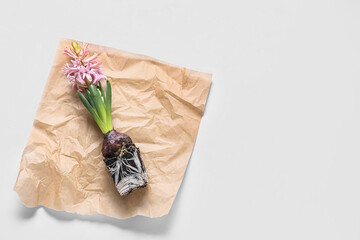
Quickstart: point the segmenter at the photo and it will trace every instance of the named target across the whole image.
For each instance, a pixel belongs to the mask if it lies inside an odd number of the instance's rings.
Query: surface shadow
[[[213,84],[213,81],[211,81],[208,94],[207,97],[204,108],[203,115],[202,117],[204,117],[206,112],[207,107],[210,97]]]
[[[83,215],[71,213],[63,211],[59,211],[48,208],[44,206],[39,206],[31,208],[28,208],[21,204],[21,208],[20,208],[18,213],[18,217],[23,220],[28,220],[34,217],[39,209],[43,209],[48,215],[60,221],[70,222],[73,221],[85,221],[93,223],[102,224],[109,224],[121,229],[136,232],[141,232],[154,235],[163,235],[167,233],[171,228],[176,217],[178,207],[179,199],[181,199],[181,194],[182,190],[186,177],[185,178],[186,173],[185,173],[183,181],[178,191],[177,195],[171,208],[169,214],[156,218],[152,218],[141,216],[137,216],[123,220],[114,218],[99,214],[89,215]]]
[[[37,211],[41,206],[38,206],[30,208],[26,207],[22,204],[21,203],[21,207],[18,209],[17,216],[20,218],[18,219],[26,220],[31,218],[35,215]]]

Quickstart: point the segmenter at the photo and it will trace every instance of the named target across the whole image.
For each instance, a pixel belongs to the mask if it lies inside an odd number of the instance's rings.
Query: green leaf
[[[99,127],[103,133],[106,133],[107,131],[106,127],[102,120],[100,118],[95,109],[91,105],[89,102],[79,90],[77,92],[79,97],[83,104],[88,110],[93,117]]]
[[[95,108],[95,105],[90,95],[90,91],[86,88],[85,91],[85,96],[86,98],[93,108]]]
[[[106,85],[106,99],[105,103],[106,107],[106,112],[107,124],[109,131],[113,129],[112,121],[111,110],[112,98],[111,85],[109,81],[110,80],[107,80]]]
[[[99,87],[102,98],[102,100],[104,103],[105,105],[106,100],[103,87],[102,86],[101,82],[99,82]]]
[[[104,123],[106,127],[107,123],[106,125],[107,118],[106,120],[106,114],[105,105],[101,98],[101,96],[97,88],[92,84],[90,84],[90,96],[91,98],[94,102],[95,107],[99,116],[102,120]]]

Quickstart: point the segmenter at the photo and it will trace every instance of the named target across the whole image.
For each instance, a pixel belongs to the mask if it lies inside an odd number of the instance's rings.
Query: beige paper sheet
[[[104,73],[109,79],[112,85],[113,95],[112,115],[114,128],[129,135],[140,149],[150,182],[146,188],[136,190],[129,195],[123,197],[119,195],[107,170],[101,154],[102,134],[65,77],[61,69],[71,59],[63,53],[63,49],[70,44],[72,40],[62,39],[59,44],[54,62],[43,93],[34,121],[32,130],[22,156],[21,164],[15,188],[25,206],[31,207],[42,205],[53,209],[82,214],[99,213],[121,219],[139,215],[157,217],[168,214],[183,178],[195,141],[211,83],[211,75],[168,64],[152,58],[90,43],[89,48],[90,54],[98,53],[103,65]]]

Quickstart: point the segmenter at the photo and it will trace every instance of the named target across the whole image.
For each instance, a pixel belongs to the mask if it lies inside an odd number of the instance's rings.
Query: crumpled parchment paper
[[[72,42],[67,39],[62,39],[59,44],[53,64],[34,121],[30,136],[23,152],[19,174],[14,188],[25,205],[29,207],[40,205],[57,210],[62,210],[73,213],[88,214],[99,213],[121,219],[139,215],[157,217],[168,214],[183,178],[195,141],[211,83],[211,75],[176,66],[145,56],[93,44],[89,45],[90,54],[98,53],[103,65],[104,73],[109,79],[112,85],[113,97],[112,115],[114,128],[129,135],[140,150],[150,181],[146,188],[136,190],[129,195],[123,197],[119,195],[107,170],[101,154],[102,134],[72,88],[61,68],[70,61],[69,57],[63,54],[63,49]]]

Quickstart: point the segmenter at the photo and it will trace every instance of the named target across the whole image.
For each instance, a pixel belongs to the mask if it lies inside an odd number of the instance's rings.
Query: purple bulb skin
[[[120,153],[119,149],[120,150],[123,145],[127,146],[132,143],[132,142],[131,138],[127,135],[123,133],[115,131],[114,129],[104,134],[104,138],[102,146],[102,154],[105,159],[110,158],[117,157]]]

